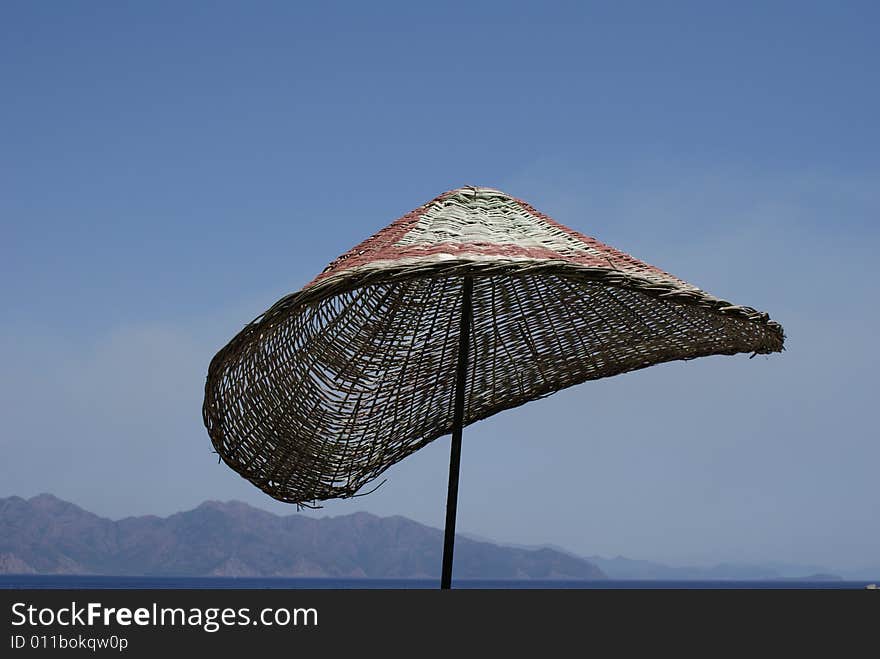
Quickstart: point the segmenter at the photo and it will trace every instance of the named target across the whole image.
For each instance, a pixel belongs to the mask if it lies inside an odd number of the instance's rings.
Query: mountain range
[[[113,520],[102,518],[47,493],[26,500],[19,497],[0,498],[0,573],[203,576],[427,578],[439,576],[443,540],[441,531],[399,516],[382,518],[364,512],[318,519],[297,514],[279,516],[236,501],[224,502],[208,501],[194,509],[165,517],[145,516]],[[550,548],[528,549],[501,546],[458,536],[455,549],[455,573],[458,578],[504,579],[603,579],[606,575],[589,561]]]
[[[433,578],[439,575],[443,532],[400,516],[380,517],[363,512],[334,517],[316,518],[298,514],[279,516],[237,501],[207,501],[194,509],[164,517],[150,516],[130,517],[116,521],[98,516],[48,493],[27,500],[14,496],[0,499],[0,573],[202,576]],[[840,572],[816,565],[793,565],[780,562],[761,564],[720,564],[712,566],[674,566],[623,557],[580,556],[554,545],[531,546],[506,544],[467,534],[456,535],[455,573],[458,578],[499,579],[628,579],[705,580],[728,579],[837,579],[880,579],[880,567]]]

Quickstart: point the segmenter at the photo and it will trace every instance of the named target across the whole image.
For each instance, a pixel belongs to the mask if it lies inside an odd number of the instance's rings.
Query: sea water
[[[435,589],[439,587],[439,579],[308,578],[197,577],[107,576],[70,575],[0,575],[0,588],[5,589]],[[815,581],[783,579],[773,580],[634,580],[499,580],[453,579],[453,588],[464,589],[864,589],[871,581],[820,580]]]

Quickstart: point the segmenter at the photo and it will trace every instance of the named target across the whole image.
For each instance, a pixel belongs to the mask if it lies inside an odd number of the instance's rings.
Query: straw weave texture
[[[276,499],[309,506],[324,499],[352,497],[387,468],[433,440],[451,432],[463,277],[473,278],[473,305],[464,425],[579,383],[670,361],[717,354],[768,353],[783,350],[783,328],[764,313],[720,300],[673,276],[559,224],[518,199],[489,188],[463,188],[449,192],[416,209],[337,259],[303,290],[285,297],[248,325],[215,356],[209,368],[203,414],[212,443],[224,462]]]

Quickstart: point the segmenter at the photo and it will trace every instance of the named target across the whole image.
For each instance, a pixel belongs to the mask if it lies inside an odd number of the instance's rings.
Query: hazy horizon
[[[218,461],[200,417],[208,361],[242,326],[376,230],[446,190],[467,184],[501,188],[554,218],[735,303],[766,311],[786,329],[786,352],[770,356],[713,357],[666,364],[574,387],[469,426],[464,433],[457,530],[518,544],[556,544],[580,555],[625,556],[675,565],[780,561],[852,569],[876,565],[880,550],[877,508],[880,450],[875,423],[880,229],[880,91],[876,84],[878,4],[674,3],[661,6],[587,3],[530,7],[492,2],[427,8],[388,2],[386,12],[358,5],[107,3],[51,5],[7,1],[0,9],[0,73],[6,97],[0,108],[0,201],[2,270],[0,496],[51,493],[102,516],[165,515],[211,500],[236,499],[279,514],[296,508],[272,500]],[[330,502],[306,515],[395,514],[443,527],[450,439],[443,437],[386,471],[384,486],[363,499]]]

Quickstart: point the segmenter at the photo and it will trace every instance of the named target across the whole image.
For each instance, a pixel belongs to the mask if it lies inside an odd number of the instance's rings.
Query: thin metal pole
[[[455,393],[453,427],[451,446],[448,493],[441,581],[441,589],[451,589],[453,555],[457,505],[465,395],[469,340],[472,312],[472,298],[473,282],[471,277],[465,276],[463,282],[463,291]]]

